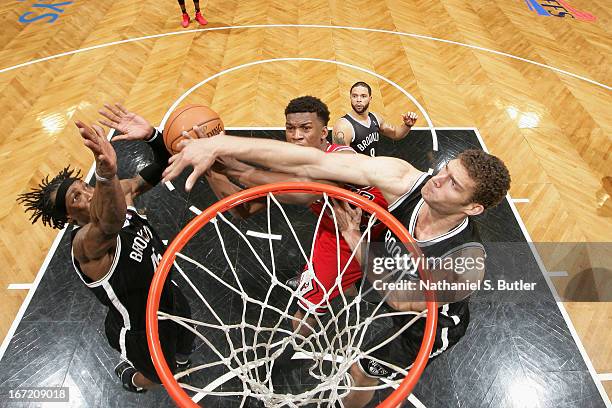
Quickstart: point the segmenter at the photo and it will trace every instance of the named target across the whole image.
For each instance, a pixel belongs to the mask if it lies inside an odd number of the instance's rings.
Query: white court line
[[[601,373],[603,374],[598,374],[599,379],[602,381],[612,381],[612,373]]]
[[[203,212],[202,211],[198,209],[198,208],[194,206],[190,206],[189,209],[189,210],[193,212],[194,214],[199,215]]]
[[[173,191],[175,189],[173,185],[170,181],[166,181],[165,183],[164,181],[164,184],[169,191]]]
[[[16,283],[12,284],[9,284],[7,288],[9,290],[28,290],[32,288],[33,284],[34,283]]]
[[[605,390],[583,345],[567,311],[554,286],[539,254],[519,213],[509,194],[507,194],[508,203],[519,225],[546,282],[566,323],[574,341],[601,396],[603,401],[608,408],[612,408],[612,404]],[[481,144],[484,151],[489,152],[477,128],[474,128],[476,135]]]
[[[417,398],[414,394],[410,394],[408,398],[406,399],[410,402],[416,407],[414,408],[426,408],[426,406],[419,400]]]
[[[0,347],[0,361],[1,361],[18,326],[21,321],[34,294],[57,248],[66,230],[66,227],[57,234],[45,259],[38,272],[30,290],[28,292],[25,299],[20,308]],[[90,174],[93,173],[93,165]]]
[[[566,277],[568,276],[568,272],[566,271],[550,271],[546,273],[546,274],[551,277]]]
[[[529,199],[523,198],[515,198],[511,200],[515,203],[529,203],[530,201]]]
[[[548,65],[507,53],[478,46],[419,34],[409,33],[379,29],[367,28],[350,26],[318,25],[280,24],[263,24],[257,25],[229,26],[178,31],[151,35],[133,38],[101,44],[84,48],[61,53],[30,61],[5,68],[0,69],[0,73],[2,73],[41,62],[92,50],[149,39],[200,32],[240,29],[261,28],[265,29],[276,28],[304,28],[327,29],[339,29],[381,33],[409,37],[419,39],[423,39],[460,46],[490,53],[522,61],[585,81],[594,85],[602,87],[608,90],[612,90],[612,87],[606,85],[585,77]]]
[[[43,277],[52,258],[55,253],[60,242],[66,231],[71,226],[67,224],[65,228],[58,232],[35,278],[27,295],[9,329],[0,347],[0,361],[1,361],[16,330],[24,315],[27,308]],[[95,168],[95,161],[91,167],[84,180],[90,180],[94,174]],[[111,140],[112,131],[109,131],[106,139]]]
[[[258,232],[250,230],[247,230],[246,235],[255,237],[259,238],[277,240],[282,240],[282,235],[274,234],[270,234]]]

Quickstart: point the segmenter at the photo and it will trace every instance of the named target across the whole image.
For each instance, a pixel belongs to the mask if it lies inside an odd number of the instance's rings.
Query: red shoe
[[[206,25],[208,22],[199,11],[195,14],[195,19],[197,20],[200,25]]]
[[[190,19],[188,14],[187,13],[183,13],[185,14],[182,14],[182,23],[181,23],[183,28],[184,28],[188,27],[190,23]]]

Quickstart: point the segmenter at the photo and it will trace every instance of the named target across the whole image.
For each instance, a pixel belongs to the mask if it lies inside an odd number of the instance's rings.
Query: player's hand
[[[178,145],[179,153],[172,156],[169,160],[169,165],[165,170],[163,174],[163,182],[172,180],[181,174],[187,166],[192,166],[193,170],[187,179],[185,185],[185,189],[188,193],[195,184],[198,178],[205,174],[208,169],[212,166],[216,159],[212,147],[214,139],[203,138],[201,139],[186,139],[181,141]]]
[[[104,130],[100,126],[96,125],[90,127],[80,121],[76,121],[75,123],[83,139],[84,145],[92,151],[96,162],[96,172],[99,176],[110,179],[116,175],[117,171],[117,163],[116,152],[106,137]]]
[[[413,112],[407,112],[409,113],[402,114],[402,119],[405,125],[410,128],[415,124],[418,118],[418,117],[417,113]]]
[[[99,110],[99,113],[106,118],[99,121],[100,123],[121,133],[113,138],[114,141],[125,140],[145,140],[149,138],[153,135],[154,129],[149,122],[142,117],[132,112],[127,111],[121,104],[117,103],[113,106],[109,104],[104,104],[105,110]]]
[[[333,199],[332,202],[334,211],[338,225],[338,228],[341,233],[345,233],[353,231],[359,231],[360,224],[362,216],[362,209],[359,207],[352,208],[348,202],[340,200],[340,201]]]

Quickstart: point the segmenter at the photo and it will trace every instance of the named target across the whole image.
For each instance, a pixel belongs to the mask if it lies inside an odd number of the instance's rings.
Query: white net
[[[351,366],[361,358],[367,357],[398,373],[397,380],[388,380],[370,389],[396,388],[408,368],[394,365],[374,357],[370,354],[394,340],[426,313],[398,312],[387,307],[384,297],[378,296],[364,278],[350,289],[343,281],[349,264],[356,256],[358,245],[345,263],[341,262],[341,241],[334,207],[325,193],[321,199],[322,209],[314,221],[305,210],[297,211],[299,216],[295,219],[296,208],[286,209],[273,194],[269,192],[265,201],[265,212],[256,220],[235,222],[220,212],[177,255],[174,267],[182,279],[174,275],[175,280],[191,300],[193,315],[191,319],[158,311],[158,320],[172,320],[196,334],[196,351],[192,356],[193,366],[174,375],[180,385],[197,403],[204,398],[220,398],[237,406],[296,407],[307,406],[342,406],[342,399],[355,387],[349,374]],[[316,240],[324,217],[329,217],[334,224],[337,276],[332,287],[324,289],[313,269],[312,263]],[[322,299],[300,317],[295,315],[297,301],[308,302],[284,282],[301,271],[301,265],[306,265],[303,273],[309,273],[323,291]],[[362,248],[368,248],[377,217],[369,214],[359,242]],[[380,339],[392,317],[407,314],[415,316],[389,335]],[[315,311],[324,306],[328,313],[320,314]],[[255,232],[251,228],[264,228],[266,232]],[[310,241],[308,253],[303,247]]]

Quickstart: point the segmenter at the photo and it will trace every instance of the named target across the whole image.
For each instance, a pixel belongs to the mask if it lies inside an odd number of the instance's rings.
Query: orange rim
[[[376,215],[377,219],[384,223],[413,253],[420,254],[420,250],[414,240],[403,225],[385,209],[365,198],[342,188],[313,182],[303,183],[286,182],[263,185],[238,192],[215,203],[193,219],[183,230],[179,232],[167,249],[152,280],[147,302],[146,319],[147,340],[155,368],[168,393],[179,407],[202,407],[191,400],[175,379],[164,357],[159,338],[157,312],[163,287],[178,252],[180,252],[189,240],[205,225],[219,213],[226,211],[248,201],[265,196],[269,193],[325,193],[330,197],[342,199],[367,211]],[[426,365],[434,343],[437,320],[437,306],[432,291],[425,292],[427,303],[427,313],[424,337],[418,354],[410,370],[398,388],[378,406],[384,408],[393,408],[406,399],[418,381]],[[427,273],[419,268],[420,274]]]

